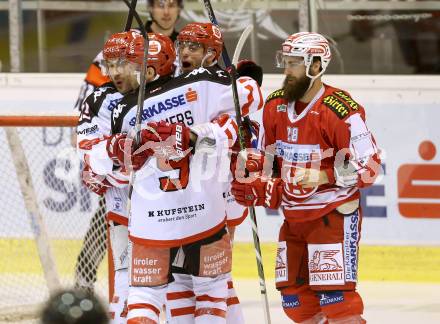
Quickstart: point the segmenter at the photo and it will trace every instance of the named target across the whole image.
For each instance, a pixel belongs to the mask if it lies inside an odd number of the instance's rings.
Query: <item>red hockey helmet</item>
[[[303,57],[305,66],[306,66],[308,75],[309,68],[313,61],[313,57],[320,57],[322,69],[320,75],[325,71],[331,59],[331,52],[328,40],[320,34],[312,32],[301,32],[290,35],[283,43],[282,50],[278,51],[276,59],[278,67],[284,67],[284,57],[289,56],[296,56]]]
[[[103,56],[105,60],[125,58],[127,48],[128,48],[130,43],[139,35],[140,36],[139,32],[135,30],[130,31],[117,33],[111,35],[109,39],[105,42],[103,50]]]
[[[171,74],[174,69],[174,63],[176,56],[174,45],[170,38],[160,33],[148,33],[149,45],[147,65],[153,67],[159,76],[165,76]],[[126,56],[129,61],[141,65],[143,56],[144,40],[141,34],[138,34],[129,45],[126,52]]]
[[[215,59],[218,59],[222,51],[223,43],[223,39],[222,34],[219,28],[215,25],[211,23],[189,23],[180,31],[177,37],[178,42],[191,42],[198,43],[202,44],[205,48],[206,51],[208,48],[215,49],[216,53]]]

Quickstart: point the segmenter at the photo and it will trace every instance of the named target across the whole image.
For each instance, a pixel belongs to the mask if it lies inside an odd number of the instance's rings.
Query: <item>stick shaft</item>
[[[249,36],[252,31],[254,27],[253,25],[250,25],[246,27],[242,33],[237,43],[232,60],[232,64],[236,65],[238,61],[244,45]]]
[[[134,10],[135,10],[137,4],[137,0],[132,0],[131,3],[131,7],[130,7],[125,26],[124,31],[129,31],[131,28],[134,14]]]
[[[252,228],[255,251],[260,284],[260,290],[263,302],[263,307],[265,315],[265,320],[266,324],[270,324],[271,322],[266,287],[263,264],[262,265],[261,249],[259,240],[257,222],[254,207],[249,207],[250,217]],[[243,126],[236,82],[236,71],[234,65],[232,65],[225,46],[223,45],[222,57],[226,67],[231,67],[230,73],[232,86],[234,104],[236,115],[236,120],[238,128],[238,138],[241,150],[245,149],[246,147],[244,132],[244,126]],[[213,10],[210,0],[204,0],[204,4],[211,22],[212,23],[218,26],[218,23]]]
[[[210,21],[217,26],[219,26],[212,7],[210,0],[204,0],[204,4],[208,14]],[[222,57],[223,61],[226,67],[228,67],[231,65],[231,61],[224,43],[223,42]]]

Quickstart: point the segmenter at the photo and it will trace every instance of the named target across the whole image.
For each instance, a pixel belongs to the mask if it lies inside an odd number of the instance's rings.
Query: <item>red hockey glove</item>
[[[255,178],[262,178],[266,179],[271,178],[273,174],[274,156],[271,154],[267,154],[263,151],[260,151],[256,149],[247,149],[240,152],[234,160],[234,155],[232,155],[231,160],[231,170],[234,178],[240,182],[251,182]]]
[[[262,206],[273,209],[277,209],[281,204],[283,188],[283,181],[279,178],[270,178],[265,181],[260,178],[258,178],[249,183],[242,183],[235,180],[232,182],[231,191],[238,203],[245,206]]]
[[[133,148],[134,140],[130,138],[127,138],[127,134],[117,134],[110,137],[107,141],[107,150],[109,157],[113,160],[115,165],[122,166],[126,170],[139,170],[149,158],[149,157],[153,155],[153,151],[151,150],[140,147],[140,148],[136,150]]]
[[[261,177],[263,173],[263,167],[265,159],[264,153],[255,149],[246,149],[238,153],[232,153],[231,160],[231,171],[234,178],[239,180],[243,179],[247,179],[250,177]],[[246,181],[249,182],[250,180]]]
[[[82,181],[87,188],[100,196],[103,196],[108,189],[112,186],[105,178],[104,176],[100,175],[97,174],[92,171],[91,172],[90,166],[86,165],[81,173],[81,177]]]
[[[190,128],[187,127],[182,123],[171,124],[164,121],[161,121],[157,123],[148,123],[146,129],[141,130],[141,144],[153,150],[155,155],[157,155],[161,158],[164,158],[172,160],[177,160],[187,155],[190,147]]]

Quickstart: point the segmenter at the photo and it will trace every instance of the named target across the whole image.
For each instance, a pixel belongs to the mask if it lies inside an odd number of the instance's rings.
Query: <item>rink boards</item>
[[[367,112],[367,123],[382,150],[384,173],[373,186],[365,190],[362,205],[364,214],[362,242],[370,244],[440,245],[438,233],[440,226],[440,154],[440,131],[437,124],[440,119],[440,78],[433,76],[368,76],[334,75],[325,77],[324,81],[350,92],[352,98],[364,106]],[[32,141],[24,146],[37,184],[40,206],[50,232],[56,237],[69,238],[80,238],[87,226],[90,215],[96,204],[96,196],[81,191],[76,171],[79,166],[74,152],[70,145],[71,130],[64,128],[47,129],[41,128],[32,136]],[[83,75],[79,74],[0,74],[0,113],[37,112],[71,114]],[[9,227],[0,227],[0,237],[31,237],[32,231],[21,199],[8,208],[2,208],[1,214],[12,213],[19,223],[26,225],[14,229],[12,235]],[[284,218],[276,211],[270,212],[257,208],[261,240],[266,241],[276,241],[278,229]],[[10,186],[1,186],[0,196],[9,202],[21,194],[13,172],[7,172]],[[282,84],[282,75],[265,75],[263,93],[265,97]],[[242,241],[251,241],[250,226],[246,223],[237,230],[236,239]],[[0,164],[1,170],[10,170],[14,167],[5,159]],[[3,129],[0,135],[2,146],[5,140]],[[64,225],[75,223],[75,228]]]

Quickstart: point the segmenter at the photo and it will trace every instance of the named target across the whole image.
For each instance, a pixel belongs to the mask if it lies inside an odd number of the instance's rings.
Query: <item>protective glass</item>
[[[276,67],[281,68],[294,68],[305,64],[304,59],[302,56],[292,56],[286,55],[280,50],[281,51],[277,51],[275,59],[276,61]]]
[[[106,60],[102,60],[101,62],[101,66],[102,74],[106,76],[119,75],[126,75],[134,73],[135,71],[139,69],[139,67],[131,62],[124,58],[118,58],[120,59]]]
[[[167,8],[171,9],[174,8],[178,8],[179,6],[177,1],[169,0],[155,0],[153,6],[157,8],[163,9]]]
[[[176,48],[178,52],[183,51],[186,47],[191,52],[195,52],[199,50],[201,48],[203,48],[203,44],[195,42],[187,41],[177,41],[176,44]]]

